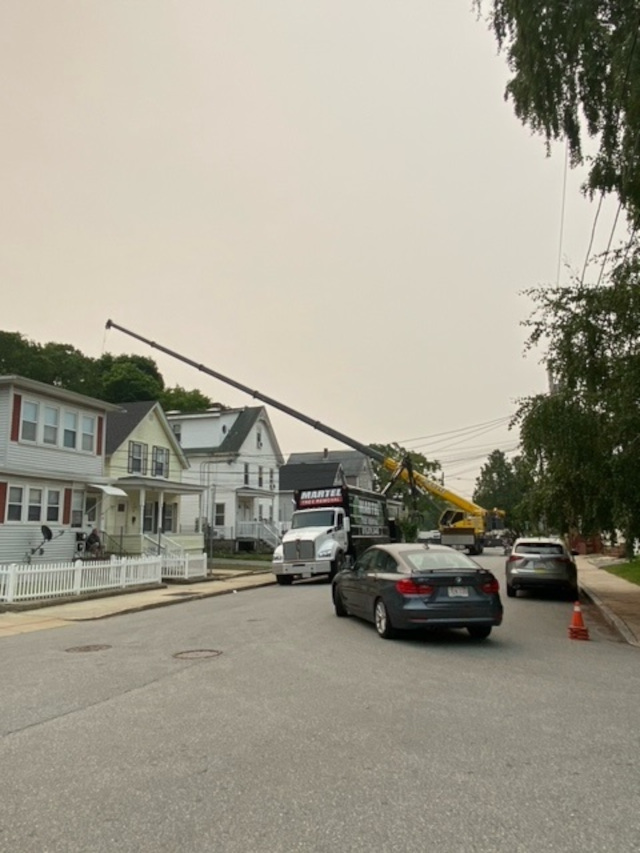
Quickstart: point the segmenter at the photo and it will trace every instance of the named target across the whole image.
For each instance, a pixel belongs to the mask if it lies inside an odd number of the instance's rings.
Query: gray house
[[[293,508],[293,492],[303,488],[318,488],[339,485],[349,485],[369,490],[373,490],[373,469],[371,461],[368,457],[356,450],[339,450],[333,451],[326,450],[319,452],[295,453],[289,456],[287,463],[280,468],[280,515],[279,520],[282,531],[289,529]]]

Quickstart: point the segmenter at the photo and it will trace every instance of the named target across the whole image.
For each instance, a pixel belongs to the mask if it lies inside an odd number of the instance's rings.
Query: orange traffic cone
[[[584,623],[582,615],[581,607],[579,602],[575,602],[571,622],[568,631],[568,635],[570,639],[585,640],[589,640],[589,633],[587,628]]]

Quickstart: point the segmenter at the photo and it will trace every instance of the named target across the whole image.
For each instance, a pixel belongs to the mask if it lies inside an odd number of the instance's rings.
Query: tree
[[[510,530],[519,531],[523,529],[517,521],[517,508],[523,498],[521,485],[522,478],[514,466],[502,450],[496,449],[490,453],[486,463],[482,467],[479,475],[476,481],[473,499],[477,504],[488,509],[496,508],[505,511],[505,527]]]
[[[410,486],[406,481],[400,479],[394,484],[391,494],[394,498],[402,500],[404,505],[411,513],[413,525],[420,529],[431,529],[437,527],[437,522],[445,506],[443,502],[429,495],[419,494],[413,495]],[[407,450],[396,443],[390,444],[372,444],[371,447],[378,452],[399,462],[409,457],[414,470],[432,479],[436,474],[439,480],[440,464],[435,461],[429,461],[424,455],[417,452]],[[380,491],[390,482],[392,474],[378,463],[373,460],[374,478],[374,487]]]
[[[126,360],[117,360],[101,378],[101,399],[114,403],[120,403],[157,400],[162,392],[162,384],[147,372],[134,363]]]
[[[544,136],[548,147],[552,140],[566,139],[573,166],[584,163],[584,135],[596,140],[597,152],[592,159],[585,188],[588,193],[616,193],[635,226],[640,222],[640,48],[639,40],[640,10],[636,0],[559,0],[542,3],[516,0],[473,0],[479,15],[489,5],[488,23],[506,57],[512,76],[506,87],[505,98],[512,100],[516,114],[522,122]]]
[[[187,391],[179,385],[172,388],[167,388],[160,394],[159,401],[165,411],[174,411],[195,413],[205,411],[213,406],[213,402],[198,390]],[[222,409],[227,408],[219,404]]]
[[[640,536],[640,502],[637,485],[640,479],[640,361],[640,259],[635,249],[629,257],[618,256],[605,284],[590,287],[577,280],[562,288],[538,288],[529,292],[537,308],[525,324],[529,329],[528,347],[546,345],[545,362],[553,378],[553,394],[527,398],[521,402],[515,420],[520,426],[523,457],[536,476],[535,498],[540,509],[565,532],[572,526],[587,535],[599,530],[612,533],[621,528],[629,545]]]

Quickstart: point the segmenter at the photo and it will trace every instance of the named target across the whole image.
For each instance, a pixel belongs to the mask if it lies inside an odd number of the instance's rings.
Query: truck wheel
[[[276,579],[278,585],[291,585],[294,578],[290,575],[277,574]]]
[[[336,556],[336,557],[331,563],[330,571],[329,576],[329,581],[331,582],[339,571],[341,571],[344,565],[344,554],[340,551]]]

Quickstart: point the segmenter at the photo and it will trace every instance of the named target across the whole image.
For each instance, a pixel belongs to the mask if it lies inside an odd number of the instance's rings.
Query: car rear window
[[[437,551],[429,551],[425,549],[424,551],[411,552],[404,555],[407,562],[413,571],[426,571],[442,569],[447,570],[476,569],[479,567],[463,553],[454,551],[449,552]]]
[[[514,550],[516,553],[527,554],[558,555],[562,555],[564,551],[562,544],[548,543],[524,542],[526,543],[519,543]]]

